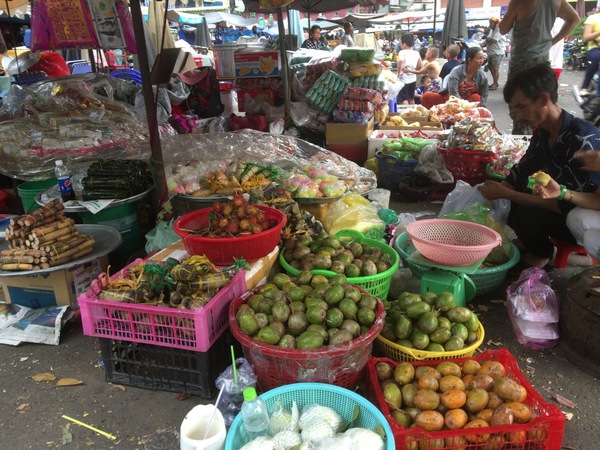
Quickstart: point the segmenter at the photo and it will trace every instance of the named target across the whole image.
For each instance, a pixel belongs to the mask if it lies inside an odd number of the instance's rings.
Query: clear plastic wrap
[[[364,234],[382,234],[385,228],[385,224],[379,217],[377,207],[368,200],[361,196],[355,193],[350,193],[330,205],[329,211],[322,221],[324,227],[329,234],[334,234],[344,229],[349,229],[358,231]]]
[[[207,174],[218,171],[226,173],[229,167],[239,161],[275,167],[281,172],[291,174],[307,169],[321,169],[343,181],[347,184],[351,192],[363,193],[376,186],[376,177],[374,173],[330,151],[291,136],[276,136],[247,129],[234,132],[200,135],[177,135],[163,140],[163,151],[168,188],[171,193],[179,194],[184,193],[191,194],[202,182]]]
[[[150,156],[147,125],[136,117],[133,108],[125,103],[113,101],[94,92],[94,84],[88,83],[93,77],[72,77],[43,81],[29,87],[11,90],[0,113],[0,131],[3,137],[0,143],[0,172],[12,177],[27,180],[47,179],[54,177],[54,160],[60,158],[74,171],[81,164],[94,160],[109,158],[146,158]]]

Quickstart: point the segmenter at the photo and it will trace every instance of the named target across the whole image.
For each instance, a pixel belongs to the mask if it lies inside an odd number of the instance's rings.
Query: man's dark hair
[[[351,28],[352,27],[352,23],[350,22],[345,22],[343,25],[344,30],[347,30]]]
[[[310,29],[309,35],[313,35],[315,31],[320,30],[321,30],[321,27],[318,25],[312,25]]]
[[[407,34],[402,35],[401,39],[401,43],[406,45],[409,47],[413,47],[414,45],[414,36],[411,34],[407,33]]]
[[[552,102],[557,104],[558,98],[558,84],[555,73],[547,63],[542,63],[532,67],[521,71],[514,75],[509,77],[504,89],[503,94],[506,104],[510,102],[516,91],[518,89],[522,92],[524,96],[532,100],[536,100],[544,93],[548,93]]]

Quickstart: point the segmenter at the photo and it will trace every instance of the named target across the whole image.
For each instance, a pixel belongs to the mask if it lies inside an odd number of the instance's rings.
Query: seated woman
[[[600,189],[593,192],[580,192],[569,189],[550,178],[545,186],[536,186],[533,192],[542,198],[564,200],[577,206],[568,213],[566,221],[567,227],[578,243],[584,247],[590,256],[597,259],[600,248]],[[583,164],[582,169],[600,173],[600,151],[577,151],[573,156]]]
[[[424,94],[422,101],[422,105],[428,109],[435,105],[444,103],[452,96],[464,99],[473,102],[479,102],[480,106],[486,105],[489,90],[487,77],[482,68],[484,61],[484,54],[482,49],[478,47],[472,47],[467,50],[467,54],[464,62],[453,69],[448,76],[447,88],[447,92],[435,93],[428,92]]]

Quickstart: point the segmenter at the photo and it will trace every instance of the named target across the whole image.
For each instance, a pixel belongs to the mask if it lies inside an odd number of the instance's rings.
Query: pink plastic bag
[[[507,289],[507,308],[511,322],[519,343],[534,349],[549,348],[557,344],[559,336],[558,326],[559,316],[559,302],[555,292],[551,287],[549,277],[543,269],[537,267],[533,267],[523,271],[516,282],[512,283]]]

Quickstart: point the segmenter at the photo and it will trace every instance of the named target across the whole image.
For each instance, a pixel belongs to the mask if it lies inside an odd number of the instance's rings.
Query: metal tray
[[[95,241],[94,247],[92,252],[82,257],[64,264],[44,269],[28,271],[6,271],[0,270],[0,277],[11,277],[27,275],[36,275],[43,274],[65,269],[70,269],[95,260],[115,250],[122,242],[122,237],[118,230],[108,226],[102,225],[95,225],[77,224],[77,228],[80,234],[89,234],[93,236]],[[8,249],[8,243],[5,241],[0,241],[0,250]]]
[[[40,193],[36,197],[36,203],[42,206],[48,202],[56,198],[61,199],[60,191],[58,185],[56,185]],[[145,191],[134,196],[124,199],[115,200],[102,210],[133,203],[142,199],[148,195],[152,191],[153,186]],[[68,202],[64,209],[65,213],[69,213],[90,212],[85,206],[80,205],[78,200]],[[45,197],[46,201],[43,200]]]

